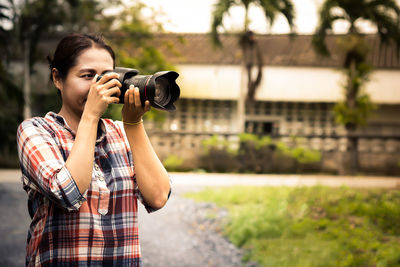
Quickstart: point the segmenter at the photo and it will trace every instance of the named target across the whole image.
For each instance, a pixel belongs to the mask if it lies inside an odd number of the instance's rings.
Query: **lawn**
[[[257,261],[262,266],[391,266],[400,266],[400,190],[393,190],[340,188],[316,187],[291,188],[287,187],[237,187],[209,189],[196,193],[187,193],[187,197],[203,202],[214,202],[220,207],[228,210],[228,216],[221,223],[224,234],[237,246],[247,251],[243,261]]]

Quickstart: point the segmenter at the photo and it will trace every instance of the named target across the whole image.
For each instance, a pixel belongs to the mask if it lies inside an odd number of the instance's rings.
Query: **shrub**
[[[321,160],[321,153],[318,151],[308,149],[298,146],[290,148],[282,142],[274,142],[269,136],[259,137],[252,134],[241,134],[240,138],[239,161],[241,162],[242,172],[247,172],[251,171],[257,173],[281,172],[310,171],[319,170],[319,166],[318,164]]]
[[[233,147],[233,143],[220,137],[216,135],[214,135],[208,139],[204,140],[202,144],[203,148],[203,152],[200,158],[201,166],[204,169],[209,172],[237,172],[239,169],[239,165],[236,157],[237,151]]]
[[[238,160],[240,163],[240,171],[243,172],[266,173],[273,171],[273,167],[272,160],[275,148],[270,137],[264,137],[260,138],[254,135],[250,134],[243,134],[239,136],[240,144],[238,155]]]
[[[166,171],[179,171],[184,161],[184,159],[179,157],[175,155],[169,155],[163,162],[164,167],[168,170]]]
[[[318,151],[309,150],[301,147],[297,147],[291,150],[291,156],[295,159],[300,163],[305,163],[303,164],[310,163],[319,162],[321,159],[321,153]]]
[[[234,148],[234,144],[230,141],[225,139],[222,136],[214,135],[209,138],[203,141],[202,143],[203,151],[205,154],[209,154],[211,149],[212,150],[216,151],[217,150],[222,150],[227,152],[228,153],[233,155],[237,154],[237,150]]]
[[[237,150],[234,143],[219,136],[215,135],[203,141],[203,154],[201,158],[202,166],[205,170],[213,172],[230,172],[237,171],[245,173],[297,172],[320,171],[321,152],[304,148],[300,146],[296,146],[290,149],[285,143],[274,141],[268,136],[264,136],[260,137],[253,134],[246,133],[239,135],[239,147]],[[296,143],[299,140],[295,139]]]

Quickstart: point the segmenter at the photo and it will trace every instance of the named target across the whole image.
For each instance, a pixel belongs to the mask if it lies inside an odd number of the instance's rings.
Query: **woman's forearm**
[[[96,139],[99,118],[97,118],[94,116],[88,116],[83,114],[78,127],[74,143],[66,162],[66,166],[71,174],[82,195],[89,188],[91,181],[93,167],[95,143]]]
[[[154,208],[160,208],[164,206],[168,198],[168,195],[170,188],[169,178],[167,172],[157,156],[152,146],[144,128],[143,124],[133,125],[128,125],[124,124],[125,131],[131,148],[134,164],[137,183],[141,193],[143,196],[146,203]]]

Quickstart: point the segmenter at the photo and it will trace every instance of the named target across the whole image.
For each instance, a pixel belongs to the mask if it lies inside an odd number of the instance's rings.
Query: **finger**
[[[134,106],[135,105],[134,94],[134,89],[132,88],[133,86],[131,85],[130,89],[129,100],[129,104]]]
[[[95,74],[95,75],[92,81],[92,84],[95,84],[97,82],[98,74]]]
[[[134,96],[135,106],[137,107],[141,107],[141,102],[140,97],[139,88],[135,87],[134,92]]]
[[[124,104],[125,102],[128,106],[129,102],[129,93],[130,89],[129,89],[125,92],[124,99]]]
[[[119,78],[119,74],[113,72],[109,72],[109,73],[104,74],[98,82],[100,84],[104,84],[111,80],[116,79],[117,79]],[[96,79],[97,81],[97,78]]]
[[[115,97],[111,97],[107,98],[107,103],[110,104],[118,104],[119,102],[119,98]]]
[[[150,102],[147,100],[145,102],[145,112],[149,111],[151,108]]]
[[[119,87],[114,87],[112,88],[111,88],[105,91],[104,95],[109,97],[110,96],[114,96],[119,97],[121,93],[121,91]]]
[[[120,87],[118,88],[122,87],[122,85],[119,80],[115,79],[113,79],[108,81],[102,86],[106,89],[109,89],[113,87]]]

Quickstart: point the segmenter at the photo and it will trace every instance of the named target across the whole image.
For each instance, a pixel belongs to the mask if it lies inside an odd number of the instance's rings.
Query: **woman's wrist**
[[[126,125],[133,126],[138,125],[143,123],[143,119],[142,118],[136,121],[129,121],[123,120],[123,124]]]

